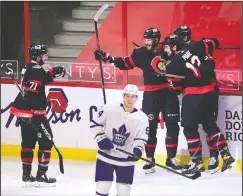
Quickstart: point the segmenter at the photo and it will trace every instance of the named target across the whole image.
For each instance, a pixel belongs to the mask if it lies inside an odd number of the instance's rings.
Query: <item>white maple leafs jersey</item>
[[[148,139],[149,125],[147,115],[143,112],[134,108],[134,111],[130,113],[125,111],[122,104],[110,105],[105,104],[97,114],[91,121],[90,129],[93,134],[96,141],[98,142],[106,137],[110,139],[114,145],[128,152],[132,153],[134,147],[140,148],[143,152]],[[105,162],[116,165],[121,166],[127,166],[134,165],[136,162],[128,160],[128,155],[125,154],[114,149],[109,151],[105,150],[98,150],[97,158]]]

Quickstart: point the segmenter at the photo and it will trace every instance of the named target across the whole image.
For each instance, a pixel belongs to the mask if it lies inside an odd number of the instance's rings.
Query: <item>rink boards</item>
[[[47,86],[46,92],[57,108],[63,102],[68,104],[65,112],[59,114],[51,112],[49,107],[48,118],[50,121],[54,135],[54,140],[63,155],[64,159],[96,161],[97,146],[89,130],[90,122],[93,116],[103,104],[103,98],[101,89],[92,88],[53,86]],[[219,105],[218,124],[227,139],[228,145],[232,154],[237,160],[237,171],[242,171],[242,96],[220,96]],[[21,137],[20,128],[15,126],[16,118],[10,119],[9,109],[7,107],[14,99],[17,94],[17,90],[15,86],[11,84],[1,84],[1,150],[2,156],[14,156],[18,157],[20,154],[20,147]],[[166,129],[163,125],[162,119],[158,126],[158,144],[156,152],[156,161],[159,163],[164,164],[166,155],[165,142],[165,137]],[[186,141],[181,127],[179,139],[178,153],[178,157],[185,162],[189,160]],[[122,90],[106,89],[107,103],[114,103],[122,101]],[[209,154],[206,144],[205,135],[200,125],[199,132],[200,132],[203,145],[203,154],[205,162]],[[140,92],[140,98],[136,106],[141,109],[142,101],[142,92]],[[57,153],[53,150],[52,158],[57,158]],[[8,121],[10,122],[8,128],[5,127]]]

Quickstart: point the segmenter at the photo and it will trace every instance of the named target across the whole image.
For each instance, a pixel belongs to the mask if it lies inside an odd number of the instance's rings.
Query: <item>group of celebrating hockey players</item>
[[[224,136],[217,125],[218,95],[219,90],[216,82],[215,65],[213,58],[213,54],[219,43],[216,38],[204,39],[197,41],[191,40],[192,33],[189,27],[185,26],[180,26],[173,33],[160,42],[161,34],[157,28],[150,28],[145,31],[143,36],[145,45],[134,49],[131,55],[124,57],[112,57],[109,53],[102,50],[96,50],[94,53],[95,59],[110,63],[121,70],[129,70],[136,67],[142,69],[144,82],[144,89],[142,105],[142,110],[147,116],[148,120],[149,128],[144,128],[142,120],[139,124],[137,120],[133,120],[135,124],[131,130],[130,119],[134,111],[129,114],[125,103],[128,96],[136,95],[133,90],[127,91],[128,88],[135,89],[130,85],[126,86],[123,94],[124,100],[124,104],[119,106],[113,106],[105,105],[91,126],[99,147],[98,158],[96,168],[96,180],[97,184],[96,195],[108,195],[113,177],[113,172],[116,171],[117,179],[116,177],[118,195],[129,195],[133,176],[133,169],[131,174],[131,169],[127,167],[128,162],[132,157],[117,152],[115,146],[128,150],[131,148],[136,158],[132,161],[136,161],[142,154],[143,145],[145,144],[145,150],[148,160],[155,162],[154,156],[157,142],[157,126],[160,112],[162,111],[167,130],[165,140],[167,152],[166,166],[177,170],[181,170],[184,175],[193,174],[197,172],[204,172],[205,170],[202,160],[202,146],[198,129],[198,125],[202,124],[204,130],[207,135],[206,139],[210,153],[209,165],[208,168],[211,174],[218,171],[218,155],[220,154],[223,160],[222,172],[230,168],[235,161],[230,153]],[[184,129],[183,131],[187,141],[188,151],[191,157],[191,161],[182,167],[178,162],[176,156],[179,132],[180,111],[178,95],[182,93],[181,125]],[[154,164],[150,162],[143,166],[146,174],[155,172]],[[117,127],[126,125],[120,132],[112,129],[112,125]],[[126,172],[126,177],[124,180],[124,174],[119,173],[122,167]],[[145,139],[146,132],[148,137],[146,143],[141,142],[146,140]],[[134,136],[129,139],[130,134]],[[119,110],[117,107],[123,107]]]
[[[139,160],[145,148],[147,159],[151,161],[143,166],[146,174],[155,172],[154,164],[155,160],[155,151],[157,143],[157,127],[161,110],[167,131],[165,141],[167,153],[166,166],[176,170],[180,170],[186,175],[205,171],[202,160],[202,147],[197,126],[201,123],[207,136],[207,142],[210,153],[209,169],[212,174],[218,170],[218,155],[220,154],[223,160],[222,172],[230,168],[234,160],[230,153],[225,139],[217,125],[218,95],[218,90],[215,73],[215,62],[212,55],[219,44],[217,39],[213,38],[196,41],[191,40],[192,33],[189,27],[181,26],[161,42],[161,32],[155,28],[149,28],[143,33],[144,45],[133,50],[132,54],[124,58],[120,57],[113,57],[107,52],[100,50],[94,51],[95,59],[110,63],[121,70],[130,70],[136,67],[143,70],[144,88],[142,107],[142,112],[134,107],[139,96],[139,91],[136,85],[128,84],[123,91],[123,102],[115,104],[105,104],[91,121],[90,129],[99,147],[97,157],[95,179],[97,183],[96,195],[108,195],[113,179],[113,173],[116,172],[116,184],[118,195],[130,195],[131,186],[133,182],[135,162]],[[61,67],[55,67],[46,72],[42,66],[47,58],[47,49],[45,45],[34,44],[29,47],[29,54],[31,62],[26,64],[22,71],[21,88],[23,92],[18,94],[10,110],[12,114],[16,115],[20,123],[21,128],[22,144],[21,155],[23,172],[22,181],[27,182],[37,182],[47,184],[52,184],[56,182],[56,178],[48,178],[46,174],[50,160],[51,152],[53,143],[43,134],[43,128],[53,137],[51,128],[46,117],[46,101],[45,86],[51,82],[57,77],[65,74],[65,69]],[[180,119],[187,142],[189,153],[192,161],[182,167],[176,158],[180,126],[179,126]],[[33,156],[36,140],[39,144],[38,159],[38,170],[35,178],[31,174]],[[118,147],[135,155],[131,156],[116,150]],[[181,92],[183,96],[181,113],[178,96]]]

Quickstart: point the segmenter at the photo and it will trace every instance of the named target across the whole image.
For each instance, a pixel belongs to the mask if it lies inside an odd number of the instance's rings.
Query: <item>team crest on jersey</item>
[[[130,133],[127,133],[127,130],[125,124],[123,124],[118,130],[114,128],[113,129],[113,138],[112,142],[116,145],[121,147],[124,146],[126,141],[130,135]]]

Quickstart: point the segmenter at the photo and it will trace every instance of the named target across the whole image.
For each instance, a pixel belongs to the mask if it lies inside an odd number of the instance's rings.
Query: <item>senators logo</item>
[[[166,70],[165,69],[166,62],[164,61],[160,61],[157,65],[158,69],[162,71]]]
[[[151,65],[154,70],[156,73],[160,73],[161,71],[165,71],[166,67],[165,69],[166,61],[159,56],[157,56],[153,58],[151,62]]]

